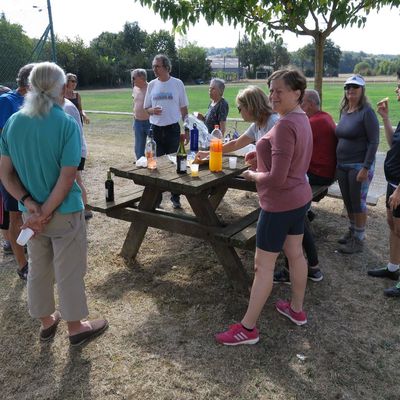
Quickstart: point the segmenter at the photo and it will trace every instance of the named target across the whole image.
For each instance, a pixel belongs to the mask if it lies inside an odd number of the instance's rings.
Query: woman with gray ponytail
[[[76,172],[81,156],[81,141],[78,127],[73,118],[65,114],[62,108],[66,79],[64,71],[54,63],[44,62],[35,65],[29,77],[30,90],[26,97],[23,107],[8,120],[2,132],[0,148],[1,155],[0,168],[0,177],[7,190],[17,199],[25,221],[22,228],[31,228],[36,235],[28,243],[29,262],[28,285],[28,304],[30,315],[42,321],[39,335],[40,341],[50,341],[54,336],[61,318],[67,321],[70,345],[77,346],[104,332],[108,326],[108,322],[102,319],[89,321],[84,320],[88,314],[84,282],[84,277],[87,265],[87,249],[85,221],[83,212],[84,208],[80,189],[75,180]],[[54,280],[57,285],[60,311],[56,310],[54,295]]]

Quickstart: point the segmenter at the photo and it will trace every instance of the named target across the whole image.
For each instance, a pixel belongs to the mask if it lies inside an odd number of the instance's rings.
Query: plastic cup
[[[33,236],[34,232],[33,230],[29,228],[24,228],[26,229],[22,229],[16,241],[20,246],[24,246],[29,240],[32,236]]]
[[[195,163],[193,163],[190,165],[191,171],[191,176],[194,177],[198,177],[199,175],[199,164]]]
[[[157,109],[161,112],[159,113],[162,113],[163,107],[159,105],[158,105],[154,108]]]
[[[229,157],[229,168],[232,169],[236,169],[237,163],[237,157]]]

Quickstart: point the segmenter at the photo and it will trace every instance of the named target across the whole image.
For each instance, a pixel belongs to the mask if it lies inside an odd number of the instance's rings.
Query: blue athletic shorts
[[[3,198],[3,203],[5,212],[6,211],[19,211],[18,206],[18,201],[11,196],[6,190],[2,183],[0,181],[0,188],[1,194]]]
[[[307,203],[307,204],[297,209],[281,212],[269,212],[261,209],[257,225],[256,240],[256,247],[265,251],[277,253],[281,251],[285,242],[287,235],[300,235],[304,233],[304,221],[306,213],[309,208],[311,203]]]

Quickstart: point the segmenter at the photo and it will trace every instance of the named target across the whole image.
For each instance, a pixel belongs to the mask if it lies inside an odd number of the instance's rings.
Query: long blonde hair
[[[42,117],[48,114],[55,103],[59,105],[63,87],[66,82],[66,77],[64,72],[57,64],[50,62],[43,62],[35,65],[29,76],[29,80],[30,88],[26,96],[21,112],[31,117]]]

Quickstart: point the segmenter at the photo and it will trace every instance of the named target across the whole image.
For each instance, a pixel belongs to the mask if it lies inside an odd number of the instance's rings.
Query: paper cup
[[[198,177],[199,175],[199,164],[192,163],[190,166],[191,170],[191,176],[194,177]]]
[[[22,229],[16,241],[20,246],[24,246],[29,240],[32,236],[33,236],[34,232],[33,230],[29,228]]]
[[[229,157],[229,168],[232,169],[236,169],[237,161],[237,157]]]

